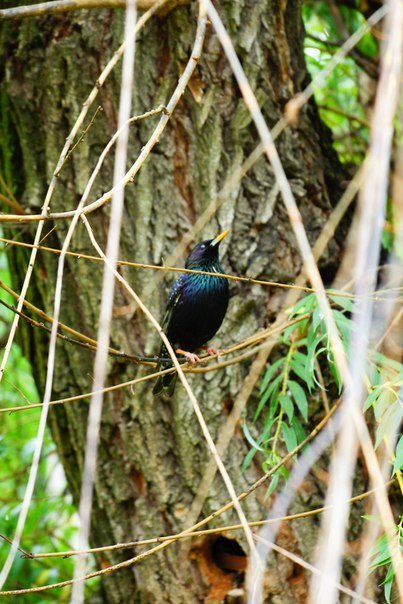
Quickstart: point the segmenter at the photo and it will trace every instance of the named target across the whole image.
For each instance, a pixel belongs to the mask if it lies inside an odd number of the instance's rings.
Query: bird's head
[[[206,265],[214,265],[214,263],[218,261],[218,251],[220,243],[228,234],[230,232],[228,228],[212,240],[205,240],[195,246],[190,253],[186,261],[185,268],[194,268]]]

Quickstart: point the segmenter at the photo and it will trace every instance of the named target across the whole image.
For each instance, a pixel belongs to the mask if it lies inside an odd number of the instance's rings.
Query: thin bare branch
[[[41,211],[42,220],[38,225],[29,262],[21,292],[18,301],[17,310],[21,312],[29,285],[37,255],[37,247],[41,239],[42,231],[45,224],[43,218],[47,216],[51,200],[57,181],[57,175],[64,164],[70,147],[84,120],[90,107],[98,94],[99,90],[112,70],[116,65],[125,49],[126,39],[108,63],[86,101],[66,141],[53,174]],[[17,523],[16,531],[13,542],[18,544],[20,542],[36,480],[46,423],[52,384],[51,372],[48,372],[44,398],[44,404],[42,409],[29,477]],[[0,367],[0,382],[2,378],[11,350],[20,316],[16,313],[14,317]],[[137,32],[166,0],[157,0],[153,7],[142,16],[128,40],[134,40]],[[0,575],[0,590],[7,578],[15,558],[16,549],[10,549]],[[52,328],[56,334],[57,326],[56,321]],[[53,356],[53,351],[49,349],[49,355]]]
[[[313,256],[303,224],[301,216],[270,133],[256,98],[238,58],[230,38],[216,10],[210,0],[202,0],[206,7],[207,12],[229,61],[245,102],[249,110],[265,148],[266,154],[271,163],[277,183],[280,189],[301,254],[307,274],[312,284],[317,290],[316,294],[319,308],[323,316],[327,331],[330,345],[339,371],[348,392],[352,384],[352,379],[346,359],[345,352],[327,299],[324,293],[324,289],[321,277]],[[368,469],[379,485],[381,475],[379,467],[367,427],[356,407],[353,407],[353,420],[359,436]],[[260,550],[260,564],[255,566],[251,564],[251,570],[248,577],[249,598],[251,602],[261,601],[263,584],[263,562],[266,558],[266,552],[263,546]],[[387,516],[392,516],[389,503],[385,493],[377,492],[379,503],[387,512]],[[384,522],[388,521],[385,515]]]
[[[57,177],[59,177],[62,169],[66,165],[68,160],[72,157],[72,155],[77,147],[83,142],[90,129],[94,123],[99,112],[103,110],[102,106],[98,106],[93,115],[89,123],[83,131],[80,136],[76,143],[70,149],[66,156],[63,164],[60,169],[56,174]]]
[[[221,431],[217,445],[220,455],[224,454],[232,437],[255,385],[259,378],[273,348],[274,342],[268,339],[263,345],[257,357],[254,361],[240,391],[235,399],[233,407],[224,427]],[[332,238],[337,227],[355,196],[361,180],[361,173],[357,173],[331,214],[316,242],[313,249],[314,259],[318,261]],[[188,522],[194,522],[199,515],[204,501],[215,477],[215,467],[210,463],[206,468],[190,510],[188,517]],[[282,324],[289,308],[295,305],[298,299],[298,290],[291,290],[285,299],[275,322],[270,328],[273,329]],[[303,286],[307,280],[303,269],[296,280],[297,287]]]
[[[381,59],[381,73],[376,96],[371,137],[371,143],[364,171],[365,175],[360,198],[360,220],[357,237],[357,254],[355,264],[356,292],[361,295],[354,303],[351,350],[355,351],[349,360],[350,380],[346,383],[345,400],[343,404],[344,418],[335,452],[332,459],[329,485],[326,500],[333,509],[325,515],[317,555],[317,564],[322,573],[319,577],[313,577],[310,593],[310,602],[317,604],[336,603],[338,596],[334,584],[338,582],[341,572],[349,507],[345,500],[351,492],[361,426],[350,419],[361,414],[367,354],[372,326],[373,310],[372,301],[368,295],[375,289],[375,278],[368,279],[368,271],[374,271],[379,262],[381,239],[385,210],[391,148],[393,135],[393,121],[398,99],[399,82],[402,71],[403,39],[403,3],[399,0],[391,0],[385,4],[389,9],[385,25],[386,36]],[[391,539],[394,532],[394,522],[390,507],[379,502],[379,510]],[[368,464],[370,475],[376,473],[374,484],[382,483],[382,474]],[[396,575],[403,561],[392,552]],[[398,583],[403,598],[403,574]]]
[[[295,455],[299,452],[320,433],[337,410],[340,400],[333,407],[328,415],[323,418],[312,431],[294,450],[289,453],[268,472],[257,481],[236,499],[240,502],[246,498],[258,488],[267,482],[272,475],[283,465],[292,460]],[[174,541],[170,540],[160,544],[149,550],[141,554],[123,562],[89,574],[81,578],[87,580],[99,576],[113,572],[122,568],[130,566],[139,562],[145,558],[162,550]],[[48,585],[33,588],[7,591],[0,591],[0,597],[12,595],[22,595],[26,593],[35,593],[65,586],[70,585],[74,582],[74,578],[70,580]],[[178,535],[184,535],[198,529],[219,516],[233,507],[234,503],[231,501],[226,504],[193,526]]]
[[[115,283],[116,262],[118,258],[123,214],[125,189],[121,182],[125,173],[129,135],[129,119],[131,111],[134,74],[135,40],[129,33],[135,29],[137,17],[136,0],[127,0],[125,18],[124,39],[126,43],[123,59],[115,158],[110,220],[107,239],[107,244],[102,285],[101,304],[99,316],[98,343],[94,364],[94,383],[88,416],[85,451],[79,506],[80,525],[78,538],[81,549],[87,545],[90,531],[93,491],[98,454],[98,449],[103,403],[103,393],[98,391],[103,389],[107,372],[108,350],[110,342],[110,330],[112,318]],[[74,583],[71,599],[72,604],[81,604],[84,600],[84,582],[79,580],[86,571],[86,559],[78,556],[74,565],[74,578],[78,581]],[[75,225],[78,221],[84,202],[78,206],[69,230],[72,236]],[[59,300],[60,305],[62,274],[60,276]],[[67,236],[64,247],[68,247],[69,241]],[[59,264],[64,259],[63,254],[59,259]]]
[[[58,321],[58,328],[72,335],[86,347],[90,349],[96,349],[98,344],[97,341],[74,329]],[[109,353],[115,356],[122,356],[131,360],[134,361],[138,360],[142,364],[154,367],[159,357],[145,357],[134,355],[129,355],[113,348],[109,348]],[[52,324],[54,323],[54,319],[49,315],[26,300],[24,300],[24,306],[43,319],[43,320]],[[27,317],[23,312],[19,311],[14,307],[1,300],[2,304],[28,321],[33,322],[31,318]],[[1,281],[0,282],[0,288],[5,291],[16,299],[18,299],[18,294],[13,290]]]
[[[72,550],[52,552],[45,552],[34,554],[20,550],[23,554],[23,558],[35,559],[48,558],[66,558],[77,555],[91,554],[143,546],[159,543],[169,540],[179,540],[203,536],[206,535],[239,530],[243,528],[241,524],[232,525],[197,531],[193,531],[185,534],[177,534],[161,536],[142,540],[119,543],[112,545],[86,549],[82,550]],[[309,517],[317,515],[329,509],[325,507],[320,507],[310,510],[285,516],[281,518],[267,520],[253,521],[248,523],[251,528],[263,526],[269,523],[290,521]],[[351,498],[348,503],[352,504],[361,501],[369,497],[374,493],[374,488]],[[393,478],[385,484],[385,488],[396,482]]]
[[[256,536],[257,540],[265,544],[266,547],[286,557],[295,563],[309,571],[316,576],[323,576],[321,570],[309,563],[299,556],[274,543],[268,541],[259,536]],[[332,585],[332,588],[348,595],[353,598],[355,602],[362,602],[366,604],[376,604],[375,601],[359,595],[352,590],[337,582]]]
[[[156,329],[169,353],[179,377],[187,393],[192,405],[211,453],[216,463],[244,529],[245,535],[251,550],[252,558],[256,553],[252,535],[243,511],[239,503],[234,487],[226,469],[219,455],[204,418],[197,400],[191,388],[177,359],[173,348],[158,322],[124,278],[115,270],[115,276],[122,284],[131,295],[137,304]],[[95,239],[91,229],[87,218],[82,216],[83,221],[89,232],[90,238],[95,248],[104,259],[105,263],[109,261],[103,253]],[[202,13],[199,17],[198,29],[200,38],[196,37],[195,48],[197,41],[203,44],[206,22],[206,18]]]
[[[52,0],[47,2],[4,9],[0,9],[0,20],[18,20],[26,18],[39,17],[50,15],[60,14],[68,12],[86,9],[124,9],[126,5],[126,0]],[[156,0],[139,0],[138,5],[138,10],[146,10],[154,6]]]

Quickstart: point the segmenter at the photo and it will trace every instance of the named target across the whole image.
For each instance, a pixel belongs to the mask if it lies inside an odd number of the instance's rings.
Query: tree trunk
[[[160,264],[215,196],[230,174],[256,146],[258,138],[217,38],[210,25],[200,62],[193,78],[160,141],[126,192],[120,258]],[[1,163],[18,199],[33,212],[39,211],[61,149],[82,104],[103,67],[122,39],[124,16],[122,11],[92,10],[1,25],[0,66],[2,82],[3,134],[1,141]],[[95,491],[91,545],[96,546],[178,532],[188,526],[187,515],[210,457],[190,403],[179,385],[172,401],[153,400],[151,381],[134,387],[122,389],[105,398]],[[301,268],[301,259],[270,167],[263,157],[234,190],[197,239],[208,238],[229,227],[232,235],[222,244],[223,266],[227,272],[285,282],[292,281]],[[270,127],[276,124],[288,100],[307,84],[308,78],[303,56],[303,32],[299,1],[260,0],[225,0],[219,8]],[[102,582],[108,604],[134,602],[221,602],[243,577],[222,569],[212,560],[212,539],[193,541],[190,551],[178,558],[180,547],[173,545],[137,565],[106,576]],[[341,171],[326,129],[321,125],[313,102],[301,111],[298,126],[285,130],[276,145],[300,208],[311,243],[317,238],[338,196]],[[138,36],[133,114],[141,114],[167,101],[190,54],[196,27],[197,7],[194,2],[150,21]],[[118,68],[100,91],[98,101],[103,110],[61,173],[51,211],[74,209],[102,149],[116,129],[119,83]],[[61,321],[90,336],[96,337],[103,265],[69,257],[64,282]],[[226,347],[257,331],[275,316],[283,293],[262,287],[231,283],[230,310],[214,344]],[[52,408],[50,415],[51,430],[76,503],[79,498],[88,405],[85,400]],[[189,378],[215,441],[249,367],[248,362],[214,373],[193,375]],[[155,354],[159,340],[152,326],[133,307],[125,291],[117,285],[111,346],[129,353]],[[53,400],[92,390],[93,353],[58,342]],[[308,577],[280,558],[270,572],[267,592],[270,602],[303,602]],[[40,253],[27,299],[51,313],[57,258],[45,252]],[[238,429],[223,459],[239,494],[261,475],[260,468],[252,465],[244,474],[239,470],[249,448]],[[21,324],[18,329],[41,391],[45,380],[48,338],[43,333]],[[289,547],[308,556],[314,543],[315,522],[306,521],[304,527],[286,534]],[[156,124],[157,116],[139,122],[131,128],[129,160],[132,164]],[[111,358],[107,384],[115,384],[146,374],[150,370]],[[202,518],[230,499],[221,478],[217,477],[202,509]],[[162,315],[168,288],[175,276],[168,273],[146,302],[158,318]],[[123,274],[138,293],[160,276],[151,271],[123,268]],[[105,206],[88,217],[100,244],[105,247],[110,207]],[[242,504],[249,520],[263,518],[267,505],[261,492],[250,496]],[[15,288],[21,285],[27,264],[28,252],[10,250]],[[93,189],[91,201],[111,187],[113,159],[110,155]],[[333,240],[320,266],[330,279],[338,260],[340,245]],[[81,253],[95,254],[82,225],[78,227],[71,248]],[[69,223],[60,220],[45,243],[60,248]],[[135,555],[129,550],[99,555],[97,566],[114,563]],[[32,243],[34,226],[11,229],[19,239]],[[235,513],[226,513],[215,525],[237,522]],[[240,532],[235,533],[239,544],[247,551]]]

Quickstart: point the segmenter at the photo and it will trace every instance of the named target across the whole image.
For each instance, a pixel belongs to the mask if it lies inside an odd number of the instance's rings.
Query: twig
[[[66,156],[77,133],[83,122],[90,107],[97,96],[100,88],[103,84],[112,70],[116,65],[124,51],[126,43],[126,39],[104,69],[101,75],[84,104],[80,113],[66,141],[52,176],[41,212],[41,221],[38,226],[34,241],[35,246],[39,245],[43,228],[57,180],[56,175],[64,164]],[[29,477],[17,523],[16,532],[13,541],[18,544],[21,538],[35,484],[46,424],[48,407],[46,403],[42,410]],[[18,301],[17,310],[21,312],[29,285],[38,251],[33,247],[22,288]],[[10,333],[0,367],[0,381],[1,381],[11,350],[19,320],[19,315],[15,314],[11,327]],[[158,0],[139,20],[130,40],[134,39],[137,32],[167,0]],[[15,557],[15,550],[10,550],[0,574],[0,590],[7,578]],[[51,388],[51,382],[46,385]],[[44,403],[48,393],[45,393]]]
[[[239,86],[243,97],[263,143],[265,147],[265,151],[270,161],[287,210],[289,215],[291,224],[303,259],[306,271],[313,286],[318,290],[316,294],[319,308],[322,313],[327,330],[330,344],[339,371],[346,386],[347,390],[353,390],[352,378],[346,360],[345,352],[327,299],[323,292],[323,283],[317,266],[314,260],[307,236],[303,225],[301,216],[270,133],[256,98],[234,49],[232,42],[216,10],[210,0],[203,0],[208,14],[225,52]],[[361,444],[368,469],[373,474],[380,479],[380,472],[379,467],[367,427],[361,416],[353,406],[353,420],[359,434]],[[253,601],[262,599],[263,579],[263,564],[258,564],[255,568],[252,561],[249,577],[250,598]],[[378,492],[377,497],[388,510],[388,515],[392,515],[388,501],[384,493]],[[265,560],[267,553],[262,547],[260,554],[260,561]],[[401,53],[401,47],[397,52]]]
[[[88,132],[94,123],[98,113],[103,110],[102,106],[98,106],[94,113],[94,114],[89,123],[83,131],[77,141],[71,148],[67,154],[65,160],[59,171],[54,175],[58,178],[63,168],[72,155],[75,150],[81,143],[85,138]]]
[[[129,135],[129,120],[132,103],[132,90],[134,77],[135,39],[129,35],[135,28],[137,17],[136,0],[127,0],[125,18],[124,39],[126,43],[123,59],[118,120],[118,134],[116,142],[113,182],[113,193],[111,203],[111,213],[107,238],[107,244],[102,285],[101,304],[99,316],[98,343],[94,364],[94,383],[90,404],[87,425],[85,450],[78,512],[80,520],[78,539],[80,548],[85,547],[89,539],[94,487],[103,404],[103,393],[98,391],[104,387],[106,377],[115,284],[116,262],[118,258],[124,205],[124,186],[120,184],[125,173]],[[72,604],[81,604],[84,600],[84,582],[79,580],[73,584],[71,600]],[[86,571],[86,558],[77,557],[74,564],[74,578],[79,579]],[[78,206],[69,230],[72,234],[84,203]],[[65,245],[66,249],[69,242],[66,237]],[[59,266],[64,257],[60,255]],[[61,297],[62,276],[59,295]],[[55,339],[49,346],[55,345]]]
[[[20,557],[26,558],[30,558],[33,556],[32,555],[28,553],[20,547],[18,545],[14,545],[13,541],[3,534],[0,534],[0,538],[7,542],[8,543],[13,547],[15,547],[18,551],[22,553],[22,556]]]
[[[70,334],[87,346],[96,348],[98,345],[97,341],[87,336],[60,322],[58,322],[58,327],[64,331]],[[109,353],[118,356],[123,355],[127,357],[130,356],[133,361],[137,358],[143,364],[154,366],[158,359],[156,356],[155,358],[149,357],[143,357],[135,355],[127,355],[113,348],[109,348]],[[54,319],[43,311],[24,299],[24,306],[36,314],[49,323],[53,324]],[[18,299],[18,294],[1,281],[0,282],[0,288],[7,292],[16,299]],[[25,317],[24,313],[11,306],[11,307],[2,301],[6,306],[15,313],[18,313],[20,317]]]
[[[50,15],[60,14],[73,11],[87,9],[102,9],[106,8],[113,9],[124,9],[126,5],[126,0],[50,0],[52,1],[25,6],[10,8],[0,10],[0,20],[17,20],[32,17],[40,17]],[[138,10],[144,10],[149,9],[154,6],[156,0],[138,0]]]
[[[15,202],[14,202],[10,199],[4,195],[0,193],[0,201],[2,201],[11,208],[16,211],[17,211],[18,214],[22,215],[25,213],[21,207],[16,206]]]
[[[323,105],[318,105],[319,109],[326,112],[330,112],[341,116],[346,118],[351,121],[354,121],[366,128],[369,128],[370,125],[369,122],[364,119],[344,111],[338,107],[334,107]]]
[[[12,208],[19,214],[24,214],[25,212],[23,207],[17,200],[1,174],[0,172],[0,185],[5,191],[8,197],[1,195],[1,199],[8,205]]]
[[[154,366],[161,360],[157,357],[143,357],[135,355],[132,355],[109,348],[108,351],[109,355],[118,357],[135,363],[136,364],[145,364],[148,366]],[[52,330],[42,323],[35,320],[22,312],[18,312],[16,308],[13,306],[0,299],[0,304],[7,308],[12,312],[16,313],[28,323],[35,327],[43,330],[50,334]],[[57,338],[61,339],[66,342],[79,346],[88,350],[95,351],[97,350],[97,346],[81,340],[68,337],[58,331],[57,334]],[[0,347],[1,345],[2,339],[0,339]]]
[[[333,585],[340,578],[345,542],[348,508],[344,501],[351,492],[358,442],[362,443],[369,473],[375,485],[382,483],[382,474],[370,440],[367,450],[365,444],[361,408],[366,361],[373,316],[372,300],[366,295],[375,289],[375,280],[364,277],[368,270],[373,270],[379,262],[382,227],[385,208],[393,130],[393,120],[398,100],[399,80],[402,70],[403,38],[403,5],[401,0],[390,0],[387,4],[390,10],[385,23],[386,40],[381,57],[381,73],[376,96],[370,146],[365,168],[365,176],[360,198],[360,220],[357,236],[357,254],[354,273],[356,282],[356,292],[362,295],[354,304],[351,348],[354,352],[349,361],[349,373],[351,377],[347,382],[342,410],[344,415],[336,450],[332,458],[330,478],[326,501],[334,506],[330,513],[325,515],[317,556],[318,567],[324,573],[320,579],[313,578],[310,595],[312,603],[336,602],[337,595]],[[394,531],[394,518],[385,494],[380,492],[377,496],[378,509],[390,541]],[[403,598],[403,559],[389,547],[400,593]],[[368,463],[371,457],[375,459],[373,464]]]
[[[22,551],[23,558],[36,559],[61,557],[66,558],[77,555],[93,554],[116,550],[127,549],[159,543],[169,540],[179,540],[213,534],[238,530],[243,528],[241,524],[232,525],[191,532],[184,534],[175,534],[134,541],[99,547],[80,550],[74,550],[51,552],[44,552],[35,554]],[[285,516],[281,518],[247,522],[251,528],[256,527],[263,526],[269,523],[290,521],[310,517],[321,513],[327,510],[327,507],[320,507],[314,509]],[[374,488],[351,498],[348,503],[355,503],[363,500],[370,496],[374,493]],[[396,479],[392,479],[384,485],[387,487],[394,483]]]
[[[340,403],[339,399],[335,404],[328,415],[322,419],[312,431],[293,451],[289,453],[268,472],[246,490],[236,499],[240,502],[247,497],[268,480],[280,467],[288,462],[310,442],[314,439],[327,423],[334,414]],[[164,549],[169,545],[175,541],[173,539],[157,545],[153,548],[128,560],[89,574],[81,578],[87,580],[97,576],[101,576],[132,565]],[[28,593],[35,593],[65,586],[70,585],[75,581],[73,579],[49,585],[41,586],[32,588],[6,591],[0,591],[0,597],[12,595],[22,595]],[[176,536],[176,540],[179,536],[185,535],[198,529],[227,511],[233,507],[234,503],[231,501],[226,504],[199,522]]]
[[[276,287],[308,293],[317,293],[316,288],[294,284],[284,283],[235,275],[226,273],[215,273],[166,265],[163,266],[122,260],[118,260],[117,265],[135,268],[148,269],[159,271],[209,275],[253,285],[254,284],[270,287]],[[60,255],[62,251],[58,249],[39,245],[38,246],[1,237],[0,241],[10,245],[31,248],[35,247],[39,250]],[[343,204],[338,206],[338,211],[344,214],[350,204],[358,189],[357,180],[352,188],[349,192],[345,199],[343,195]],[[97,262],[102,262],[102,259],[96,256],[80,253],[70,251],[66,251],[66,255],[80,259]],[[355,299],[356,295],[344,290],[342,291],[334,290],[328,291],[324,290],[326,295],[345,298]],[[387,294],[392,290],[383,288],[375,291],[372,295],[375,300],[382,301],[381,294]],[[402,291],[402,287],[393,288],[394,291]],[[330,224],[325,226],[324,229],[333,228]],[[327,233],[323,234],[327,240]],[[334,228],[332,232],[334,235]]]
[[[320,576],[323,580],[323,573],[321,570],[309,563],[299,556],[272,542],[269,542],[257,534],[256,539],[262,543],[268,548],[286,557],[295,563],[309,571],[316,576]],[[328,583],[328,585],[334,589],[346,594],[353,598],[354,602],[362,602],[366,604],[376,604],[375,601],[359,595],[357,593],[338,582],[334,583]]]

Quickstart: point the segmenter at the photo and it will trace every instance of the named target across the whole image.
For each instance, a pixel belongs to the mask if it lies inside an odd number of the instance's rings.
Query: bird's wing
[[[183,290],[183,286],[186,279],[186,275],[181,275],[175,282],[172,287],[169,294],[167,304],[166,311],[164,315],[163,319],[161,323],[161,327],[166,331],[166,327],[168,326],[172,313],[179,301]]]

